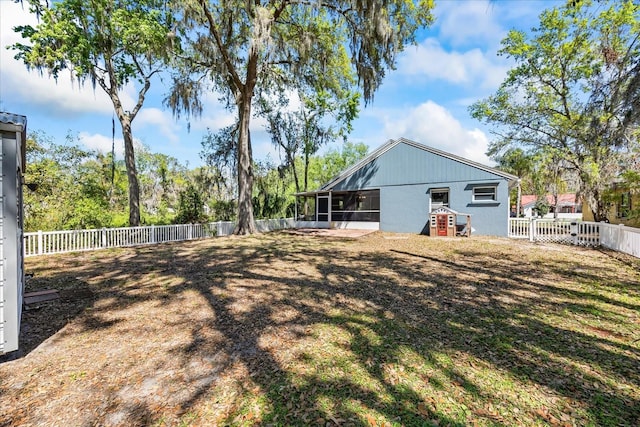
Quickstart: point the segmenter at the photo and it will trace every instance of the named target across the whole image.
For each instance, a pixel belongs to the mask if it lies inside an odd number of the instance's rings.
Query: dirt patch
[[[381,426],[386,425],[599,425],[636,426],[640,420],[640,271],[631,264],[599,251],[554,245],[552,249],[524,242],[492,238],[435,239],[424,236],[391,236],[378,232],[355,239],[327,238],[285,232],[27,259],[26,270],[34,274],[27,290],[58,289],[61,297],[24,313],[20,356],[0,364],[0,426],[261,425]]]

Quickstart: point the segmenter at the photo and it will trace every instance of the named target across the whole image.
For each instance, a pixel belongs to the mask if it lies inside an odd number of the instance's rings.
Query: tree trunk
[[[308,180],[309,164],[310,160],[309,157],[309,153],[307,149],[305,143],[304,162],[304,190],[302,191],[307,192],[308,190]],[[309,205],[307,197],[305,197],[304,209],[304,213],[305,217],[308,215],[309,211]]]
[[[119,117],[121,123],[125,150],[125,162],[128,180],[129,198],[129,225],[133,227],[140,225],[139,187],[136,168],[131,123],[130,119],[125,115],[119,116]]]
[[[589,207],[590,208],[595,222],[609,222],[608,218],[609,208],[608,204],[603,201],[601,193],[597,190],[591,190],[585,193],[585,198]]]
[[[308,151],[305,150],[304,157],[304,190],[302,191],[308,191],[308,180],[309,164],[310,160]]]
[[[295,160],[294,156],[289,156],[289,162],[291,163],[293,172],[296,190],[297,193],[301,192],[300,191],[300,186],[299,179],[296,166],[295,164]]]
[[[243,235],[255,233],[256,231],[254,220],[252,200],[253,178],[251,148],[249,128],[251,112],[252,90],[245,90],[241,95],[238,106],[239,116],[239,138],[237,150],[238,194],[238,210],[237,223],[233,234]]]
[[[516,211],[516,218],[520,218],[521,216],[521,189],[521,179],[519,178],[517,182],[517,192]]]

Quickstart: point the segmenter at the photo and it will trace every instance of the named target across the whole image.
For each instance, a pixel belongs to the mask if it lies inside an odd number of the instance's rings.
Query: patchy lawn
[[[28,290],[58,288],[61,298],[24,313],[23,357],[0,364],[0,426],[187,425],[465,426],[469,425],[638,426],[640,422],[640,260],[594,250],[479,237],[447,239],[377,233],[357,240],[340,240],[275,233],[248,237],[232,237],[176,244],[28,259],[25,270],[35,273]]]

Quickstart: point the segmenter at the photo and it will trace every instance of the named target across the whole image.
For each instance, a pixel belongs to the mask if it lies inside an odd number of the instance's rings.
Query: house
[[[544,196],[549,207],[549,212],[543,216],[546,218],[552,218],[556,217],[554,213],[555,209],[557,209],[557,218],[574,219],[582,219],[582,203],[579,198],[575,193],[557,194],[557,206],[555,198],[551,193]],[[539,216],[535,209],[536,203],[539,199],[539,195],[521,195],[521,207],[524,217],[530,218]]]
[[[607,216],[608,221],[613,224],[621,224],[632,227],[640,227],[640,194],[632,192],[630,188],[622,180],[618,180],[611,185],[608,196],[611,202],[609,212]],[[593,213],[585,201],[583,208],[585,221],[594,221]]]
[[[26,160],[26,117],[18,115],[0,112],[0,140],[1,144],[0,161],[0,218],[0,297],[0,355],[18,349],[18,344],[24,287],[23,252],[23,225],[22,178]]]
[[[304,200],[297,208],[302,213],[297,216],[301,227],[334,228],[358,228],[397,232],[430,234],[430,213],[443,207],[457,214],[457,228],[464,227],[469,217],[474,234],[502,236],[507,236],[509,212],[509,188],[517,184],[518,177],[467,159],[405,139],[401,138],[396,140],[390,140],[353,166],[347,169],[316,191],[296,194]]]

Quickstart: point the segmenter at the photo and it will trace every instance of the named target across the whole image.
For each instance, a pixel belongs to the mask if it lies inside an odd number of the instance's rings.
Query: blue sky
[[[399,57],[396,69],[388,73],[373,102],[361,111],[348,140],[367,143],[371,151],[391,138],[403,137],[486,164],[492,164],[485,154],[491,136],[488,129],[470,117],[467,110],[468,105],[493,93],[504,78],[511,65],[507,59],[496,55],[500,42],[511,28],[527,30],[536,25],[541,10],[564,3],[560,1],[541,0],[436,0],[435,22],[432,27],[419,33],[417,46],[409,46]],[[23,64],[13,59],[14,52],[4,47],[20,40],[12,29],[15,25],[36,24],[35,18],[29,15],[27,1],[23,6],[10,0],[0,0],[0,110],[27,116],[29,131],[42,130],[58,143],[63,143],[67,134],[77,135],[81,144],[87,147],[104,151],[111,151],[111,134],[112,106],[106,95],[97,87],[95,91],[89,83],[82,88],[67,75],[63,75],[56,81],[35,71],[29,72]],[[168,89],[163,81],[155,81],[145,105],[133,123],[134,137],[154,151],[170,155],[194,167],[202,164],[199,154],[202,138],[207,128],[216,129],[233,123],[233,113],[225,111],[215,95],[208,96],[202,118],[190,120],[190,132],[185,119],[175,120],[171,112],[162,106],[162,100]],[[254,119],[251,127],[254,158],[259,161],[268,157],[277,164],[284,158],[271,144],[262,120]],[[129,86],[123,90],[124,103],[132,106],[136,91]],[[122,153],[124,144],[116,121],[116,151]]]

